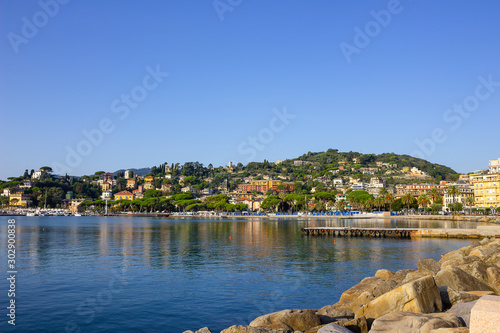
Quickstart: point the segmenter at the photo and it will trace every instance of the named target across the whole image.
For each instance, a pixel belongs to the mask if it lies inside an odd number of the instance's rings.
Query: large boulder
[[[194,332],[190,330],[182,332],[184,333],[212,333],[212,331],[207,327],[205,327],[200,329],[195,332]]]
[[[273,329],[279,329],[299,331],[304,331],[308,329],[322,324],[320,317],[316,314],[317,310],[308,309],[304,310],[292,309],[284,310],[261,316],[252,321],[249,326],[254,327]]]
[[[428,270],[417,270],[407,274],[405,278],[400,284],[402,285],[408,283],[426,276],[432,276],[434,275],[433,272],[432,272]]]
[[[316,313],[320,318],[321,322],[324,324],[335,322],[346,322],[354,318],[354,314],[352,310],[347,308],[341,307],[338,303],[334,305],[329,305],[319,309]]]
[[[365,317],[361,317],[354,319],[342,325],[354,333],[368,333],[368,323]]]
[[[392,333],[390,332],[398,333],[402,332],[409,333],[422,333],[429,332],[432,330],[440,328],[449,328],[462,327],[462,323],[455,315],[448,313],[440,313],[426,314],[402,312],[393,312],[377,319],[373,322],[370,333]]]
[[[463,325],[469,327],[470,325],[470,318],[472,309],[476,303],[478,301],[476,300],[474,301],[461,303],[457,303],[452,306],[447,312],[448,313],[454,314],[456,316],[462,321]]]
[[[439,272],[435,277],[436,284],[439,286],[447,286],[458,291],[494,291],[491,287],[459,268],[449,266]]]
[[[400,283],[405,279],[408,274],[415,271],[414,269],[404,269],[396,272],[392,278],[392,280],[397,281],[395,282]]]
[[[451,260],[455,260],[460,259],[466,256],[463,249],[457,249],[459,250],[454,250],[446,253],[442,255],[440,260],[439,261],[440,265],[441,264],[444,262]]]
[[[471,263],[457,266],[459,268],[486,284],[496,291],[498,293],[500,290],[500,269],[498,266],[484,263],[484,262],[479,260]]]
[[[441,269],[441,265],[437,262],[435,260],[428,258],[430,259],[426,259],[417,261],[417,270],[420,271],[428,271],[432,273],[433,275],[437,274],[440,270]]]
[[[382,295],[365,305],[357,311],[355,311],[355,318],[364,316],[368,319],[375,319],[391,312],[400,311],[420,313],[430,313],[442,310],[442,303],[439,290],[432,276],[426,276],[417,280],[410,282]]]
[[[221,333],[293,333],[293,330],[274,329],[258,328],[253,327],[249,326],[235,325],[221,331]]]
[[[445,286],[439,287],[441,298],[443,305],[443,309],[447,309],[457,303],[461,303],[470,302],[476,300],[480,298],[480,296],[469,294],[471,293],[457,291],[449,287]]]
[[[489,244],[474,248],[470,253],[470,256],[476,256],[486,263],[489,264],[499,265],[500,263],[500,246],[496,241],[494,242],[490,242]]]
[[[352,333],[350,330],[342,326],[335,324],[329,324],[324,326],[317,331],[317,333]]]
[[[354,312],[356,311],[365,304],[390,291],[397,287],[397,282],[393,280],[384,280],[378,277],[370,277],[364,279],[358,284],[345,291],[341,296],[337,306],[349,309]]]
[[[465,256],[459,258],[451,259],[441,262],[441,270],[445,269],[446,267],[453,266],[459,266],[464,265],[471,264],[475,262],[479,262],[483,263],[481,259],[475,256]]]
[[[395,273],[392,272],[392,271],[385,269],[380,269],[375,273],[375,277],[377,277],[384,280],[392,280]]]

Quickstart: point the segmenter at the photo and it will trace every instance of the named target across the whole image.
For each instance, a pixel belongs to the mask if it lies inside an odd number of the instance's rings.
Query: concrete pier
[[[318,227],[302,228],[301,230],[304,235],[317,236],[352,237],[399,238],[453,238],[470,239],[495,238],[500,238],[500,226],[479,226],[475,229],[435,229],[413,228],[365,228],[343,227]]]

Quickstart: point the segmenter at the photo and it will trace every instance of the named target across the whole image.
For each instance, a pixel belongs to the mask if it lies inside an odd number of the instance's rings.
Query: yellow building
[[[495,208],[500,207],[500,173],[479,173],[477,174],[473,174],[470,176],[474,187],[475,206],[479,208]]]
[[[131,192],[127,191],[122,191],[120,192],[115,194],[114,197],[115,200],[134,200],[134,196]]]
[[[28,207],[32,202],[29,195],[22,192],[18,192],[18,193],[11,194],[9,200],[9,204],[12,206],[24,207]]]

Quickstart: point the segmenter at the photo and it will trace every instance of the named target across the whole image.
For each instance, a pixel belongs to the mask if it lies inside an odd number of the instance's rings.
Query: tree
[[[453,204],[457,201],[455,199],[456,197],[456,196],[460,195],[460,191],[457,186],[450,186],[447,190],[447,194],[452,196],[453,200],[452,202]]]
[[[335,204],[337,211],[343,212],[345,209],[347,205],[345,200],[340,200],[335,203]]]
[[[469,208],[469,214],[471,214],[471,211],[473,206],[475,202],[475,200],[474,196],[469,196],[465,199],[465,203]]]
[[[388,193],[384,196],[384,200],[385,204],[389,204],[389,210],[392,211],[393,196],[389,193]]]
[[[430,200],[427,194],[421,194],[417,199],[417,201],[418,205],[424,209],[425,211],[425,209],[430,202]]]
[[[30,178],[28,171],[28,169],[26,169],[24,173],[23,178],[26,179]]]
[[[405,206],[406,204],[409,212],[410,209],[410,205],[416,201],[415,197],[409,193],[406,193],[401,199],[402,202]]]
[[[441,194],[436,188],[432,188],[429,192],[429,195],[432,201],[432,203],[438,203],[442,198]]]

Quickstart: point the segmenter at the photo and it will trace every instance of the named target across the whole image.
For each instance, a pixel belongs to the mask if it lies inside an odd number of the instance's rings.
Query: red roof
[[[122,191],[117,193],[116,192],[115,196],[118,195],[133,195],[131,192],[127,191]]]

